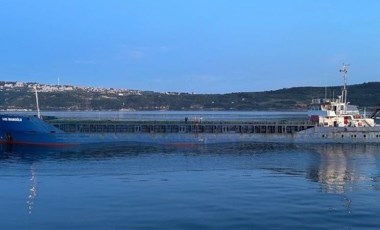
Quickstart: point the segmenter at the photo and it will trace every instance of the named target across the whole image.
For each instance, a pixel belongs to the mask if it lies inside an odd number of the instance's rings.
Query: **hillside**
[[[297,87],[261,92],[247,92],[223,94],[199,94],[177,93],[163,93],[129,90],[102,89],[92,88],[83,88],[71,86],[51,86],[32,83],[0,82],[0,99],[2,103],[0,105],[0,110],[16,110],[20,109],[35,110],[35,97],[33,86],[37,86],[39,90],[39,98],[41,110],[118,110],[122,109],[129,110],[283,110],[305,110],[312,98],[324,98],[326,93],[328,98],[336,97],[341,91],[341,86],[331,87]],[[348,100],[353,104],[368,108],[375,107],[380,105],[380,82],[372,82],[348,86]]]

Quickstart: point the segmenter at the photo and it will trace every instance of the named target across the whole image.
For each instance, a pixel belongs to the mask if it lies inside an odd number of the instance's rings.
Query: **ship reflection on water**
[[[318,154],[319,158],[318,164],[316,164],[314,169],[309,171],[309,176],[312,181],[320,182],[323,191],[329,193],[344,193],[352,190],[361,185],[365,185],[369,189],[380,190],[378,183],[379,182],[378,165],[380,158],[380,145],[323,145],[321,146],[317,146],[309,147],[309,150]]]
[[[36,167],[34,163],[32,163],[31,168],[30,189],[29,188],[30,193],[29,194],[27,203],[28,205],[29,214],[32,214],[32,209],[33,211],[34,204],[37,194],[37,180]]]
[[[272,144],[219,144],[219,145],[179,147],[151,145],[124,145],[120,145],[108,146],[104,145],[66,148],[53,148],[22,146],[0,145],[0,162],[10,160],[17,160],[30,163],[30,172],[31,190],[30,197],[32,201],[36,194],[37,163],[44,160],[51,161],[68,161],[72,160],[77,161],[94,160],[104,160],[112,158],[127,158],[141,154],[159,154],[163,153],[180,154],[196,153],[198,155],[232,155],[236,161],[236,156],[243,158],[252,155],[262,157],[256,158],[250,158],[249,162],[252,169],[267,169],[286,174],[301,175],[305,174],[309,180],[320,183],[324,192],[333,193],[341,193],[347,190],[354,189],[355,184],[366,182],[375,182],[375,185],[369,188],[380,190],[376,183],[380,181],[380,176],[379,172],[380,164],[380,145],[358,144],[334,144],[312,145]],[[309,156],[298,158],[295,162],[293,158],[299,156]],[[265,158],[266,154],[271,157]]]

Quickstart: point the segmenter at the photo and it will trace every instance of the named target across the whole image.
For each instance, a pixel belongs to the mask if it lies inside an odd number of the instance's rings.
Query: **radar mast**
[[[342,74],[343,72],[344,84],[342,94],[342,100],[344,101],[341,101],[345,104],[344,109],[345,114],[347,111],[347,79],[348,67],[351,65],[347,64],[344,64],[343,62],[343,65],[341,69],[339,70]]]

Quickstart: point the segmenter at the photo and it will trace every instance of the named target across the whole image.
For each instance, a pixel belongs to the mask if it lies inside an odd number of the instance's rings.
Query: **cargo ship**
[[[370,117],[360,113],[357,107],[349,104],[347,100],[347,65],[344,65],[340,71],[343,73],[344,79],[341,95],[334,99],[313,99],[308,112],[309,118],[302,121],[286,120],[235,120],[209,120],[184,118],[180,120],[160,120],[156,121],[148,120],[135,121],[129,120],[116,120],[73,119],[54,117],[42,117],[38,108],[37,115],[0,114],[0,143],[13,145],[14,144],[50,146],[67,146],[91,144],[136,143],[180,145],[189,145],[244,142],[285,143],[380,143],[380,126],[376,125],[374,117],[378,116],[380,110],[376,110]],[[38,97],[36,92],[36,101],[38,106]]]

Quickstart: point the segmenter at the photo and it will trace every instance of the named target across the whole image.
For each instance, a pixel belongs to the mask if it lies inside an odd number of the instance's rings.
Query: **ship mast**
[[[341,73],[343,73],[344,83],[344,85],[342,93],[342,99],[345,106],[344,107],[344,111],[346,114],[347,110],[347,79],[348,67],[351,65],[347,64],[344,64],[343,62],[343,65],[341,69],[340,70]]]
[[[37,113],[37,117],[40,118],[41,118],[39,106],[39,102],[38,97],[37,87],[35,86],[34,86],[36,101]]]

